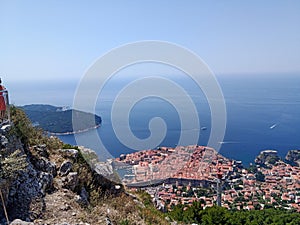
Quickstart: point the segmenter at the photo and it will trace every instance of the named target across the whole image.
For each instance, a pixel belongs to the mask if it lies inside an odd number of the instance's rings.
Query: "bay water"
[[[300,74],[266,74],[264,75],[226,75],[217,77],[225,99],[227,114],[227,123],[225,137],[221,145],[220,153],[227,157],[242,161],[245,166],[252,163],[261,150],[272,149],[277,150],[280,156],[284,157],[289,149],[300,149]],[[139,139],[147,138],[150,134],[149,127],[149,121],[155,117],[161,117],[167,125],[167,132],[165,137],[158,146],[164,146],[175,147],[178,142],[181,130],[180,117],[175,107],[160,97],[147,97],[133,106],[130,113],[129,122],[132,133]],[[60,106],[72,106],[73,99],[77,85],[77,81],[66,81],[60,84],[54,83],[31,83],[24,86],[15,82],[8,85],[12,103],[19,105],[38,103]],[[102,125],[97,130],[98,135],[105,147],[113,157],[117,157],[121,154],[134,151],[122,144],[116,136],[111,119],[112,106],[118,93],[129,81],[122,81],[105,86],[102,95],[97,100],[95,113],[102,117]],[[178,78],[175,82],[185,89],[192,99],[197,109],[201,126],[207,129],[200,130],[199,145],[206,145],[211,131],[211,121],[209,104],[204,94],[199,92],[195,84],[191,80],[183,81]],[[91,131],[80,133],[87,141],[85,145],[100,154],[101,150],[90,137]],[[74,135],[61,135],[60,139],[67,143],[77,145]],[[174,94],[175,99],[181,97]],[[26,86],[26,90],[21,88]],[[124,112],[119,112],[121,116]]]

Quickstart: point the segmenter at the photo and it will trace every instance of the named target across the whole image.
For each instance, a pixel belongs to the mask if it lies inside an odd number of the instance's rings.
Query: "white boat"
[[[270,126],[270,129],[274,129],[277,125],[278,124],[272,124],[274,125]]]

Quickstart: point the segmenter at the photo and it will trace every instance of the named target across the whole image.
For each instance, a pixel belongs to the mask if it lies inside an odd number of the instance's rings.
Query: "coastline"
[[[55,132],[51,132],[47,131],[48,135],[56,135],[54,136],[61,135],[69,135],[83,133],[88,131],[91,130],[99,128],[102,125],[100,124],[96,125],[96,126],[84,129],[70,132],[61,132],[63,133]]]

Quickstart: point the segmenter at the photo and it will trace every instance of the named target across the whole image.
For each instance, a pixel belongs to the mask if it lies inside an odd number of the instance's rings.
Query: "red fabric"
[[[1,84],[0,86],[0,111],[2,111],[6,110],[6,105],[4,97],[2,92],[1,91],[5,89]]]

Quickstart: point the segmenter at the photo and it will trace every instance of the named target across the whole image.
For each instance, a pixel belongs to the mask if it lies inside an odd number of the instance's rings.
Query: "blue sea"
[[[280,156],[284,157],[289,149],[300,149],[300,74],[281,74],[241,75],[218,75],[217,79],[224,95],[227,113],[227,123],[225,136],[221,146],[220,153],[229,158],[243,161],[243,165],[250,165],[261,150],[272,149],[277,150]],[[149,121],[156,116],[163,119],[167,127],[167,131],[163,141],[156,146],[166,146],[175,147],[179,140],[181,129],[180,116],[172,104],[156,96],[150,96],[136,103],[132,108],[129,118],[130,129],[136,138],[144,139],[150,136]],[[122,144],[116,136],[112,125],[111,116],[112,107],[116,97],[121,89],[133,80],[127,79],[121,79],[117,77],[107,84],[99,95],[96,103],[95,112],[102,117],[102,126],[97,130],[100,140],[113,157],[117,157],[123,153],[129,153],[135,151]],[[26,95],[37,97],[26,98],[17,84],[10,84],[9,88],[12,102],[19,105],[35,103],[53,104],[59,106],[72,106],[73,98],[77,85],[76,81],[68,81],[64,83],[49,85],[50,84],[33,83],[26,85]],[[205,96],[198,88],[192,80],[175,76],[172,80],[185,89],[192,99],[196,107],[201,126],[208,128],[201,130],[198,145],[206,145],[211,131],[210,107]],[[80,134],[86,140],[85,145],[95,150],[101,158],[102,150],[91,137],[93,130]],[[65,142],[76,145],[76,141],[73,135],[58,136]],[[177,99],[182,97],[174,94],[172,98]],[[118,116],[123,117],[124,112],[120,111]]]

